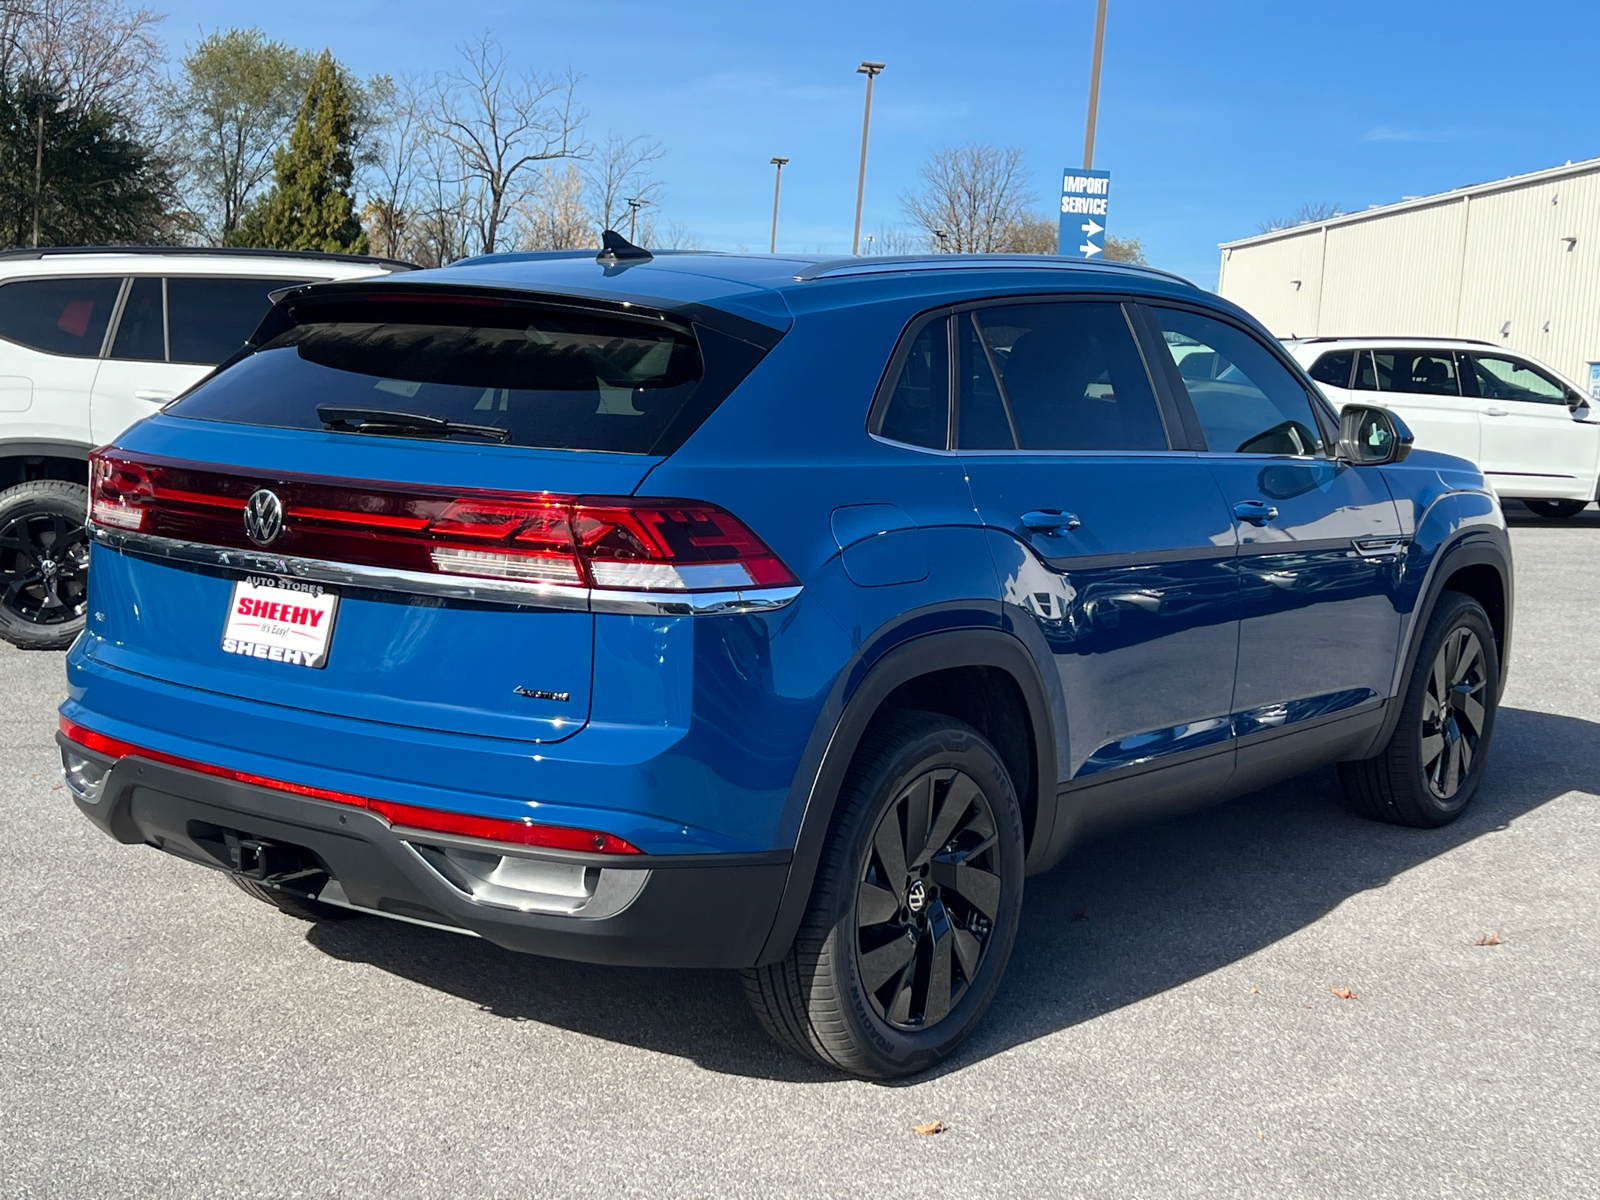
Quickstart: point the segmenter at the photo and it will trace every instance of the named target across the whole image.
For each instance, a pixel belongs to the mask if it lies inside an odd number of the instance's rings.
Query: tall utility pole
[[[777,224],[779,207],[779,196],[781,185],[781,172],[783,165],[787,164],[790,160],[784,157],[773,157],[770,161],[776,167],[773,213],[772,219],[771,242],[769,248],[769,253],[775,253]]]
[[[32,247],[37,248],[39,244],[42,189],[42,167],[44,135],[45,108],[47,103],[54,104],[59,102],[56,97],[40,93],[36,100],[38,106],[37,127],[35,185],[33,198],[32,229]]]
[[[1087,114],[1083,169],[1092,170],[1098,99],[1106,9],[1106,0],[1098,0]]]
[[[856,72],[867,76],[862,142],[852,248],[852,255],[859,254],[860,228],[867,154],[868,136],[873,83],[874,77],[885,69],[886,64],[881,62],[862,61]]]
[[[624,198],[629,208],[629,242],[635,242],[635,224],[638,210],[651,201],[641,198]]]

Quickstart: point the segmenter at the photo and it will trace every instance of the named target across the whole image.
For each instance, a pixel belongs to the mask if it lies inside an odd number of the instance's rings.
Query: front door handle
[[[1233,513],[1239,521],[1260,527],[1277,519],[1279,513],[1277,508],[1262,501],[1240,501],[1233,506]]]
[[[135,399],[150,402],[166,402],[174,399],[177,393],[169,390],[149,389],[140,389],[133,393]]]
[[[1037,510],[1023,514],[1021,520],[1025,528],[1032,532],[1054,535],[1075,530],[1080,527],[1081,522],[1076,514],[1054,510]]]
[[[1508,410],[1494,407],[1490,407],[1483,410],[1485,415],[1495,417],[1500,417],[1510,415]]]

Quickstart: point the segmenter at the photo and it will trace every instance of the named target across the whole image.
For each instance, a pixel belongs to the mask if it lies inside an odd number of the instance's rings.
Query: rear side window
[[[220,278],[168,278],[167,295],[170,359],[175,362],[210,365],[220,363],[239,351],[271,307],[270,292],[306,282],[301,280]]]
[[[1345,351],[1327,352],[1317,359],[1308,372],[1311,378],[1319,383],[1344,389],[1349,389],[1355,351]]]
[[[873,432],[887,439],[911,445],[940,449],[946,449],[949,408],[949,366],[947,318],[941,316],[929,321],[914,337],[893,388],[884,404]]]
[[[1321,454],[1323,445],[1309,396],[1295,375],[1259,341],[1236,326],[1185,310],[1152,307],[1211,451],[1227,453],[1303,455]]]
[[[112,359],[150,361],[164,361],[166,357],[165,340],[165,324],[162,280],[158,278],[138,278],[133,281],[123,306],[111,352]]]
[[[451,437],[532,447],[646,454],[683,435],[680,417],[695,424],[760,360],[759,348],[703,327],[675,328],[656,321],[523,308],[475,308],[453,305],[340,306],[331,320],[311,320],[292,327],[167,409],[173,415],[251,424],[439,438]],[[366,313],[394,319],[353,320]],[[716,353],[702,361],[702,343]]]
[[[99,357],[110,317],[123,283],[122,277],[82,277],[78,278],[20,280],[0,286],[0,337],[44,352],[79,357]]]
[[[1169,449],[1165,430],[1145,366],[1120,304],[1097,302],[1027,304],[989,308],[959,315],[960,350],[959,447],[966,449],[1153,451]]]
[[[1460,392],[1455,356],[1451,351],[1394,350],[1390,351],[1362,351],[1355,387],[1364,390],[1446,396],[1459,396]]]

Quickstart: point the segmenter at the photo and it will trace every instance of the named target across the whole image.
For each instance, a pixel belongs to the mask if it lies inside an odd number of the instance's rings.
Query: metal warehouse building
[[[1277,336],[1424,336],[1480,339],[1541,358],[1587,390],[1589,362],[1600,361],[1600,158],[1223,243],[1218,292],[1258,316]]]

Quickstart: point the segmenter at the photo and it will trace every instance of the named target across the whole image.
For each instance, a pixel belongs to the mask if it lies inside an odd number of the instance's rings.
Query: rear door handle
[[[1279,513],[1277,508],[1262,501],[1240,501],[1233,506],[1233,513],[1239,521],[1251,524],[1259,527],[1277,519]]]
[[[1492,407],[1484,409],[1484,414],[1488,416],[1499,417],[1510,415],[1508,410]]]
[[[1025,528],[1030,531],[1053,535],[1075,530],[1082,524],[1076,514],[1054,510],[1037,510],[1023,514],[1021,520]]]
[[[174,391],[151,389],[140,389],[133,393],[135,399],[143,401],[156,402],[164,402],[172,400],[177,395]]]

